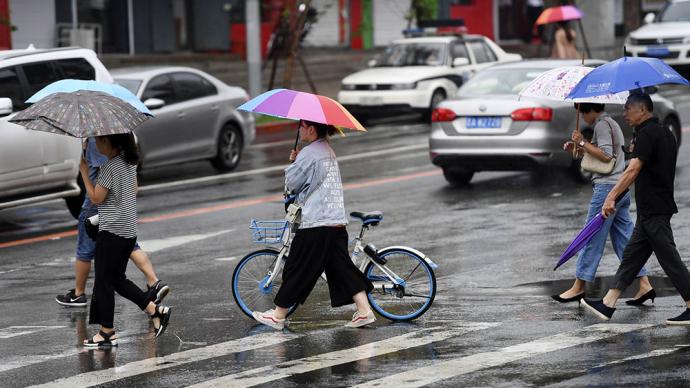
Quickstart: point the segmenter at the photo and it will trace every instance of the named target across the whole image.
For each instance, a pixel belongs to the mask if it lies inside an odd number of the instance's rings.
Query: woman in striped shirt
[[[129,133],[96,137],[96,145],[99,151],[109,159],[101,168],[95,186],[89,178],[88,165],[84,159],[81,160],[80,171],[87,194],[92,202],[98,205],[99,221],[99,231],[96,241],[94,286],[90,310],[89,324],[101,324],[100,332],[83,343],[87,347],[105,347],[118,345],[114,329],[114,291],[134,303],[152,318],[156,337],[160,336],[167,326],[171,311],[169,307],[154,304],[155,292],[144,292],[125,276],[126,268],[137,237],[136,193],[137,189],[137,165],[139,158],[133,134]]]

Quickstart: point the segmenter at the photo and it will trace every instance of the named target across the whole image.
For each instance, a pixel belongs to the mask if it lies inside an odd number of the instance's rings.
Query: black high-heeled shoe
[[[550,296],[556,301],[562,303],[567,303],[576,301],[580,302],[579,301],[586,296],[584,292],[582,293],[570,298],[563,298],[558,294]]]
[[[637,306],[641,306],[646,300],[651,299],[652,303],[654,303],[654,299],[656,298],[656,293],[654,289],[652,289],[640,297],[636,299],[629,300],[625,302],[628,305]]]

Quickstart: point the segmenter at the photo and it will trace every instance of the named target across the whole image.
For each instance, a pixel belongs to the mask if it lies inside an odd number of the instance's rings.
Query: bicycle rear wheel
[[[246,315],[253,319],[252,312],[257,311],[262,312],[274,308],[274,299],[282,283],[282,272],[277,275],[272,283],[265,288],[265,283],[269,278],[275,266],[279,253],[277,250],[268,248],[256,251],[249,254],[240,260],[233,273],[232,278],[232,291],[235,302]],[[288,315],[292,314],[296,309],[296,305],[289,309]]]
[[[380,257],[384,258],[387,262],[385,266],[396,274],[405,282],[401,285],[394,285],[389,278],[372,261],[367,265],[364,272],[368,279],[374,284],[374,288],[368,296],[369,302],[374,310],[382,316],[393,321],[409,321],[417,318],[426,312],[431,306],[435,297],[436,289],[436,280],[433,270],[422,257],[410,250],[397,248],[384,248],[378,252]]]

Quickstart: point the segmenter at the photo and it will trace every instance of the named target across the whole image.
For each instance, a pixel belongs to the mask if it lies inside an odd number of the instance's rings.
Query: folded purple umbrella
[[[570,244],[561,256],[554,269],[554,271],[581,250],[599,231],[602,227],[605,220],[600,212],[590,220]]]

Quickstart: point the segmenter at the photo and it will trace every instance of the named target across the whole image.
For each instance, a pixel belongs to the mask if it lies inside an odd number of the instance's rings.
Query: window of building
[[[161,75],[163,76],[158,76],[152,79],[148,84],[145,91],[142,96],[142,101],[145,101],[150,98],[155,98],[163,100],[167,104],[171,104],[177,102],[171,77],[167,75]]]
[[[178,101],[185,101],[210,95],[215,94],[215,87],[212,91],[208,86],[209,83],[200,76],[190,73],[176,73],[172,75],[176,88],[178,99]]]
[[[25,105],[24,100],[25,100],[20,82],[17,73],[17,69],[13,67],[0,69],[0,97],[9,98],[12,100],[14,111],[24,109]]]

